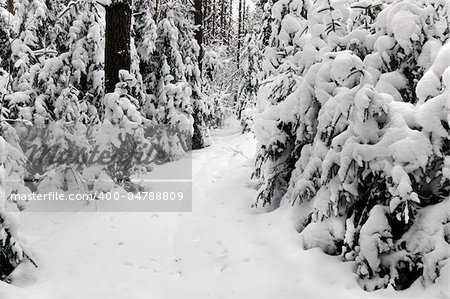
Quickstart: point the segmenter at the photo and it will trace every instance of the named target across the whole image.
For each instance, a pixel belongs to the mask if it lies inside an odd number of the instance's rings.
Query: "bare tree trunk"
[[[222,42],[225,43],[227,34],[225,22],[226,16],[226,11],[225,0],[221,0],[221,11],[220,9],[221,16],[220,25]]]
[[[131,14],[131,0],[124,0],[122,1],[115,1],[106,7],[106,22],[105,45],[105,89],[106,93],[114,91],[116,83],[119,83],[119,70],[123,69],[129,71],[131,66],[130,47]]]
[[[243,12],[242,23],[242,27],[241,29],[243,37],[245,37],[247,34],[246,21],[248,18],[248,13],[249,7],[245,5],[247,1],[243,0]]]
[[[12,14],[14,14],[14,0],[8,0],[7,3],[7,10]]]
[[[241,41],[242,23],[243,21],[242,0],[239,0],[238,17],[238,27],[237,44],[238,42],[237,49],[237,65],[238,69],[240,68],[240,64],[241,46]]]
[[[227,13],[228,11],[228,26],[227,30],[228,34],[227,37],[228,37],[227,41],[227,45],[229,45],[231,44],[232,26],[232,21],[233,13],[232,6],[233,0],[230,0],[229,3],[229,7]]]
[[[212,14],[212,23],[211,27],[212,27],[211,31],[211,35],[213,40],[215,39],[216,31],[216,0],[213,0]]]
[[[155,8],[154,19],[155,23],[157,23],[159,18],[159,8],[160,0],[155,0]]]
[[[198,28],[195,35],[196,40],[200,48],[198,59],[198,61],[200,72],[202,71],[202,62],[204,54],[203,39],[203,14],[202,7],[203,9],[202,1],[204,0],[194,0],[195,15],[194,18],[195,25],[199,27]]]
[[[207,11],[207,7],[203,7],[207,0],[194,0],[194,6],[195,10],[194,21],[196,26],[198,26],[195,36],[197,42],[200,48],[198,59],[198,64],[200,72],[202,72],[202,62],[204,54],[204,47],[203,43],[204,33],[204,15]],[[192,139],[192,149],[200,149],[205,147],[205,126],[202,111],[197,108],[194,102],[194,110],[193,117],[194,121],[193,128],[194,129]],[[193,94],[194,97],[198,97],[198,94]]]

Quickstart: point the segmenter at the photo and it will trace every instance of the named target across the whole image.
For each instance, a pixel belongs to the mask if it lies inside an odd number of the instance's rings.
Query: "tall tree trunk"
[[[14,14],[14,0],[8,0],[7,3],[7,9],[10,13]]]
[[[203,9],[202,1],[204,0],[194,0],[195,15],[194,18],[195,25],[198,26],[195,36],[197,42],[200,48],[198,59],[198,63],[200,71],[201,73],[202,71],[202,62],[204,54],[203,39],[203,14],[202,7]]]
[[[160,0],[155,0],[155,8],[154,19],[155,23],[157,23],[159,18],[159,11],[160,7],[159,9]]]
[[[222,42],[225,44],[227,37],[226,22],[226,9],[225,0],[221,0],[221,6],[220,14],[221,19],[220,22],[220,29]]]
[[[199,95],[197,94],[193,94],[194,98],[193,109],[194,107],[193,120],[194,118],[193,130],[194,128],[192,139],[192,149],[200,149],[205,147],[205,125],[202,113],[203,112],[197,108],[195,101]],[[204,28],[203,19],[204,21],[203,1],[207,0],[194,0],[194,6],[195,10],[194,21],[196,26],[198,27],[195,36],[197,42],[200,48],[198,59],[198,64],[200,72],[202,72],[202,62],[204,54],[203,37],[204,32]],[[205,11],[206,13],[206,6]]]
[[[242,27],[243,19],[242,0],[239,0],[238,13],[238,27],[237,44],[238,42],[237,49],[237,66],[239,70],[240,68],[240,64],[241,46],[241,41]]]
[[[105,45],[105,91],[106,93],[114,91],[116,83],[119,83],[119,70],[123,69],[129,71],[131,66],[130,45],[131,15],[131,0],[116,0],[106,7],[106,22]]]
[[[244,3],[243,10],[242,25],[241,30],[243,38],[244,37],[247,35],[246,20],[248,20],[248,11],[249,7],[245,5],[247,1],[243,0],[243,5]]]
[[[215,39],[216,31],[216,0],[213,0],[212,14],[212,23],[211,28],[212,26],[211,39],[213,40]]]
[[[228,30],[227,28],[228,34],[227,45],[231,45],[232,35],[233,17],[233,0],[230,0],[229,3],[229,7],[227,13],[228,11]]]

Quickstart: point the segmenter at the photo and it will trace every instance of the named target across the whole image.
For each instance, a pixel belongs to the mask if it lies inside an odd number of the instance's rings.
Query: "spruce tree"
[[[255,37],[250,33],[245,39],[244,44],[246,45],[242,54],[242,64],[240,70],[240,84],[238,92],[237,115],[240,120],[244,132],[250,131],[252,129],[253,121],[253,115],[256,103],[257,94],[259,85],[258,81],[259,71],[260,52],[255,42]]]
[[[260,200],[262,193],[271,203],[278,198],[281,205],[301,205],[297,212],[297,228],[305,248],[319,247],[329,254],[340,255],[346,260],[354,260],[360,284],[365,290],[373,290],[391,285],[396,289],[408,288],[418,277],[425,284],[436,282],[448,258],[442,224],[450,220],[448,213],[438,211],[448,204],[449,182],[447,177],[448,135],[447,103],[443,100],[447,92],[447,78],[445,74],[448,64],[443,62],[448,54],[448,29],[448,13],[442,1],[400,1],[392,3],[353,1],[351,15],[348,8],[331,1],[304,2],[302,13],[280,21],[276,18],[288,11],[275,6],[272,11],[273,20],[271,46],[283,43],[287,49],[293,49],[291,59],[299,82],[277,106],[267,100],[280,93],[275,85],[266,85],[263,80],[258,94],[269,94],[268,98],[259,96],[256,132],[260,145],[256,173],[266,190],[259,194],[258,203],[268,203]],[[278,159],[276,165],[294,165],[291,172],[283,177],[284,185],[273,185],[272,180],[280,174],[261,154],[261,150],[273,143],[293,164]],[[263,79],[272,78],[278,68],[283,65],[283,51],[267,48],[263,63]],[[279,24],[298,29],[292,44],[286,44],[290,32],[277,29]],[[418,232],[422,230],[438,232],[438,236]],[[283,127],[289,128],[286,135],[279,134]],[[419,238],[428,245],[420,246]]]

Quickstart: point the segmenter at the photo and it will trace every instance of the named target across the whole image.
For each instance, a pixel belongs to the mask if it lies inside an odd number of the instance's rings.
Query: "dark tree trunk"
[[[242,26],[241,31],[242,31],[242,35],[245,36],[247,35],[246,21],[248,18],[248,6],[244,5],[246,4],[245,0],[242,2],[244,3],[243,10]]]
[[[242,6],[242,0],[239,0],[238,13],[238,29],[237,44],[238,42],[237,49],[237,66],[239,70],[240,68],[240,62],[241,48],[241,44],[242,26],[243,19]]]
[[[195,25],[199,27],[198,28],[195,35],[196,40],[200,48],[200,50],[198,58],[198,63],[200,71],[201,73],[202,71],[202,62],[204,54],[203,43],[203,14],[202,10],[203,6],[202,4],[202,0],[194,0],[195,15],[194,17]]]
[[[211,36],[213,40],[215,39],[216,31],[216,0],[213,0],[212,15],[212,29]]]
[[[201,112],[194,108],[193,119],[194,119],[193,130],[194,128],[192,139],[192,145],[191,145],[193,150],[205,148],[206,147],[205,142],[205,133],[206,135],[205,129],[206,125],[204,122]]]
[[[8,0],[7,3],[7,9],[10,13],[14,14],[14,0]]]
[[[215,0],[203,0],[203,44],[208,44],[208,43],[211,38],[211,26],[214,13],[214,9],[215,5],[213,2]]]
[[[233,9],[233,0],[230,0],[229,3],[229,7],[227,11],[228,14],[227,15],[228,20],[227,25],[227,33],[228,31],[227,40],[227,45],[231,45],[232,35],[232,27]]]
[[[203,0],[194,0],[194,5],[195,11],[194,20],[195,24],[198,28],[195,35],[196,40],[200,48],[198,59],[198,64],[200,72],[202,72],[202,62],[204,54],[204,48],[203,44],[204,32],[203,19],[204,21],[203,8]],[[205,129],[204,131],[205,125],[202,114],[194,105],[194,115],[193,113],[194,122],[193,126],[194,130],[192,140],[192,149],[200,149],[205,147]]]
[[[155,3],[155,10],[154,19],[155,23],[157,23],[159,18],[159,6],[160,0],[156,0]]]
[[[225,20],[226,14],[225,16],[226,11],[225,0],[221,0],[220,18],[220,31],[223,44],[224,42],[225,44],[227,33],[225,27]]]
[[[116,0],[106,7],[106,22],[105,45],[105,89],[106,93],[113,92],[117,83],[119,82],[119,70],[123,69],[124,70],[130,71],[131,62],[130,51],[130,40],[131,18],[131,0]]]

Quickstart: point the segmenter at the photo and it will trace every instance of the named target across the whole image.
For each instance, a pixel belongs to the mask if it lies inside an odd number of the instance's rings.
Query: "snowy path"
[[[341,263],[338,258],[326,256],[318,250],[301,251],[298,244],[298,237],[281,210],[267,214],[258,214],[249,207],[256,192],[248,185],[252,166],[250,158],[254,153],[255,143],[252,137],[223,131],[221,135],[216,135],[214,146],[193,153],[193,213],[25,213],[22,218],[23,231],[26,235],[40,265],[34,274],[34,282],[20,289],[0,284],[0,298],[43,298],[48,299],[79,298],[206,298],[271,299],[294,298],[306,299],[329,298],[432,298],[416,285],[407,292],[398,293],[391,290],[365,294],[357,285],[351,270],[351,264]]]

